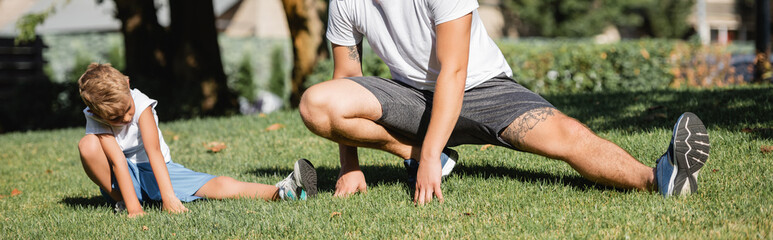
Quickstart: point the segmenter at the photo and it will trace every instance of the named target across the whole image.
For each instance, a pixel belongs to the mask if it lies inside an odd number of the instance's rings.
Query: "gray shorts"
[[[500,136],[501,132],[518,117],[531,110],[545,107],[556,108],[540,96],[517,83],[511,78],[501,74],[465,92],[461,112],[447,145],[454,146],[465,144],[490,144],[520,150],[505,141]],[[415,144],[421,144],[426,133],[430,118],[433,95],[432,91],[420,90],[395,80],[369,76],[347,78],[361,85],[375,95],[382,107],[382,116],[376,122],[383,126],[391,132],[400,134]]]

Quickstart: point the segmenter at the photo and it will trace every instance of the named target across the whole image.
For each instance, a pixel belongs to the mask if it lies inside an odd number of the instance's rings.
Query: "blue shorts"
[[[194,195],[201,187],[216,176],[209,174],[192,171],[179,164],[169,161],[166,165],[175,195],[183,202],[189,202],[201,198]],[[160,191],[153,172],[150,163],[134,163],[127,161],[128,165],[129,173],[132,178],[135,191],[140,202],[149,201],[161,201]],[[100,188],[103,196],[110,202],[115,202],[105,191]],[[120,188],[113,174],[112,184],[112,188],[116,190]]]

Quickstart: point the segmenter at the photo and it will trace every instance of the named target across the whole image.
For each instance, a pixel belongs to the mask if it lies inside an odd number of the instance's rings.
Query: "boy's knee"
[[[210,180],[218,189],[222,189],[232,186],[236,183],[238,183],[238,181],[230,177],[224,176],[219,176]]]
[[[239,181],[238,181],[233,178],[225,176],[219,176],[214,178],[208,183],[207,184],[213,186],[211,187],[222,194],[228,195],[232,195],[238,193],[238,185]]]
[[[86,156],[94,154],[98,154],[101,150],[101,145],[97,136],[92,134],[88,134],[82,138],[81,139],[78,144],[78,148],[81,155],[82,156]]]

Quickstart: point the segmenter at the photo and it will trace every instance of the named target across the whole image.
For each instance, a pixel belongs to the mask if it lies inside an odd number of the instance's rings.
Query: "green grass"
[[[155,238],[214,238],[218,239],[311,238],[319,239],[344,238],[473,238],[712,238],[773,239],[773,153],[763,154],[759,147],[773,145],[773,86],[749,86],[728,89],[702,90],[664,90],[660,91],[549,95],[545,96],[564,112],[579,119],[600,135],[618,144],[650,167],[668,144],[671,126],[682,111],[693,111],[702,118],[710,131],[712,145],[711,158],[701,173],[699,193],[686,197],[662,198],[659,194],[616,190],[596,185],[582,178],[565,163],[498,147],[480,150],[480,146],[457,146],[462,159],[456,170],[443,184],[445,203],[418,207],[412,205],[400,159],[378,151],[361,150],[361,160],[370,192],[345,199],[331,198],[339,166],[336,145],[307,131],[296,112],[278,112],[264,117],[244,116],[167,122],[160,124],[175,161],[197,171],[234,177],[240,180],[273,184],[288,174],[295,159],[302,157],[312,160],[318,169],[321,192],[319,197],[303,202],[270,202],[247,200],[201,201],[186,203],[190,213],[175,215],[166,214],[156,205],[146,205],[147,216],[137,219],[114,214],[102,199],[97,188],[83,172],[76,147],[84,128],[0,134],[0,195],[6,195],[0,202],[0,239],[74,238],[78,239]],[[219,153],[208,153],[202,144],[212,141],[226,142],[228,148]],[[282,123],[284,128],[274,131],[263,130],[273,123]],[[21,194],[9,198],[13,189],[21,190]],[[744,128],[756,129],[745,133]]]

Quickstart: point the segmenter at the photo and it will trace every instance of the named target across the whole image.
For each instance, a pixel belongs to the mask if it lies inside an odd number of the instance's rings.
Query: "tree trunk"
[[[301,95],[305,89],[304,84],[307,76],[311,75],[315,65],[321,59],[327,58],[329,56],[324,40],[325,23],[321,17],[326,17],[327,1],[311,0],[282,0],[291,34],[291,38],[293,42],[293,65],[290,90],[290,101],[291,107],[296,108],[299,104]]]
[[[770,80],[773,75],[773,69],[771,69],[771,65],[769,60],[770,50],[770,25],[770,0],[756,0],[756,32],[755,49],[756,55],[754,63],[754,77],[753,82],[760,83]]]
[[[121,29],[124,39],[126,67],[123,72],[130,77],[132,87],[137,87],[162,101],[161,91],[167,84],[165,80],[170,79],[171,73],[167,68],[168,50],[167,44],[166,31],[159,25],[156,14],[156,8],[153,0],[115,0],[116,8],[116,18],[120,20],[122,24]]]
[[[160,101],[159,109],[166,117],[175,118],[205,115],[221,115],[236,112],[236,95],[229,90],[223,69],[218,42],[212,1],[192,1],[170,0],[171,23],[168,31],[158,24],[154,0],[115,0],[117,11],[116,16],[122,23],[126,56],[126,68],[124,72],[133,79],[132,84]]]
[[[212,1],[206,0],[202,1],[170,0],[171,23],[170,28],[170,37],[173,47],[171,52],[173,57],[172,71],[175,77],[175,82],[179,85],[174,89],[183,89],[185,93],[179,97],[193,101],[199,101],[198,105],[202,115],[221,115],[235,113],[237,103],[235,94],[227,87],[227,80],[223,69],[217,35],[213,5]]]

